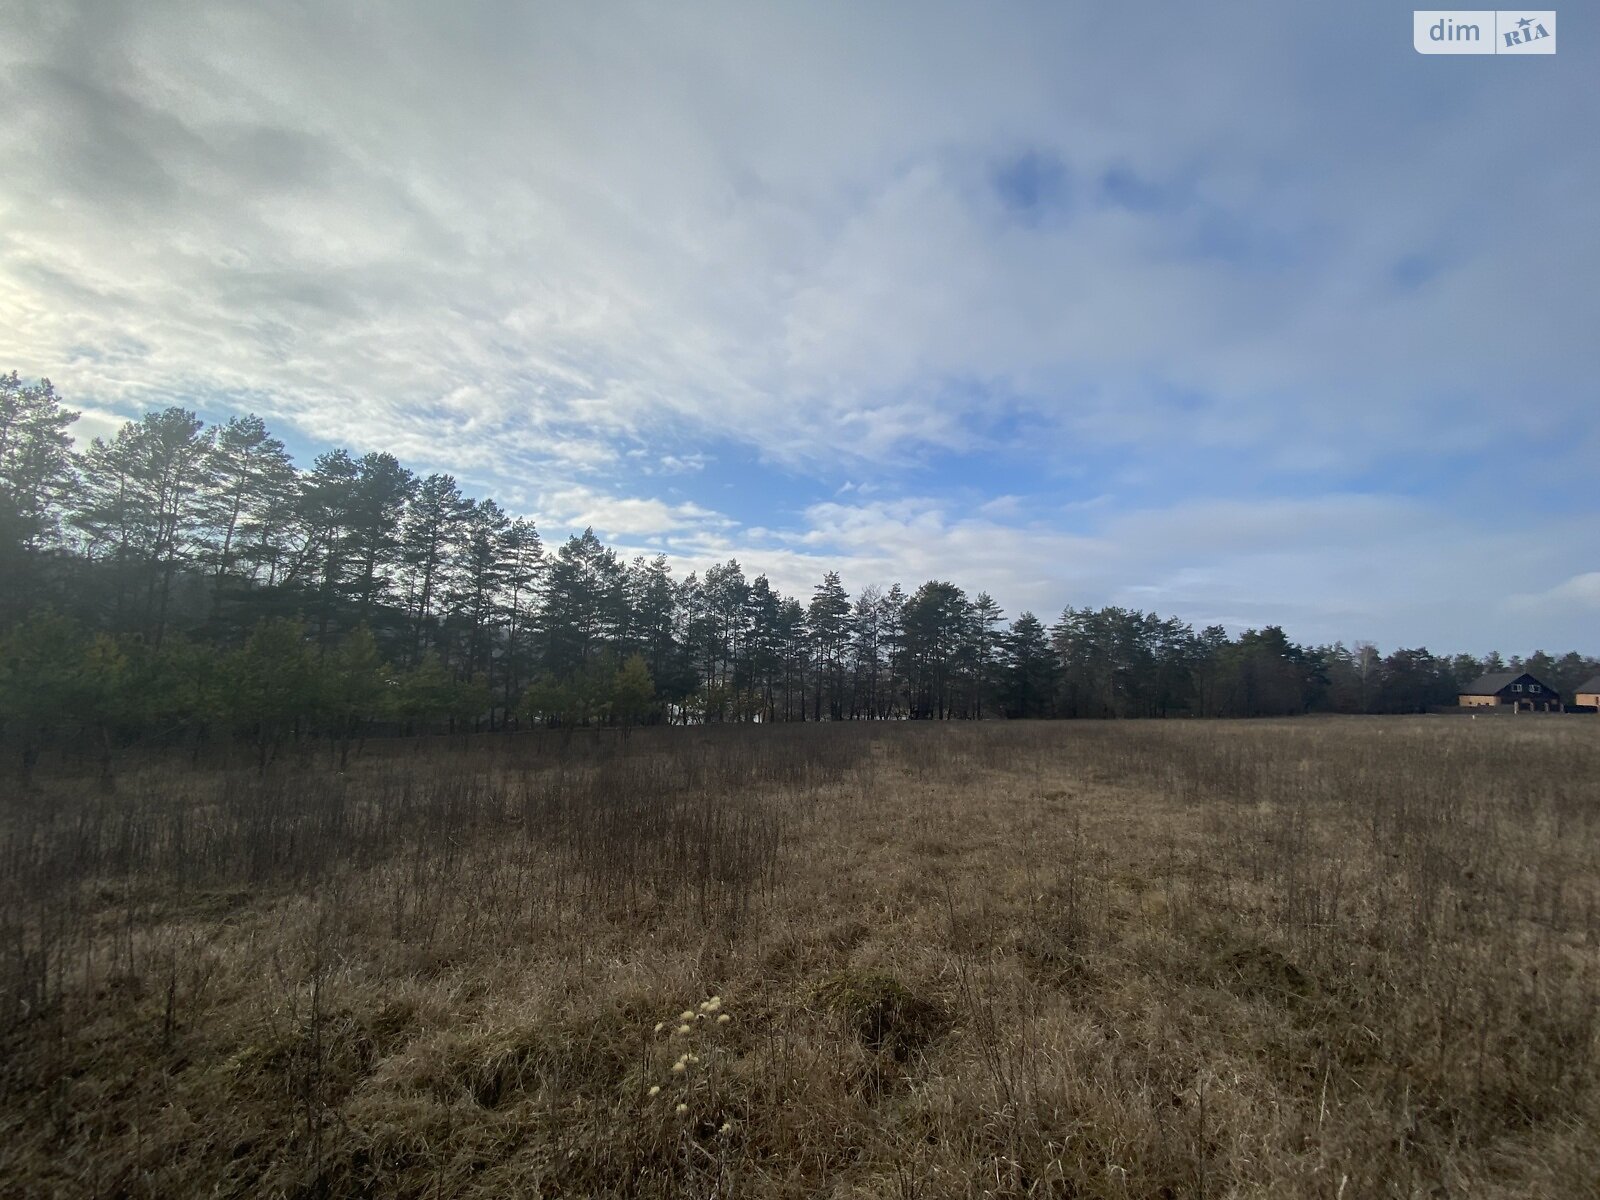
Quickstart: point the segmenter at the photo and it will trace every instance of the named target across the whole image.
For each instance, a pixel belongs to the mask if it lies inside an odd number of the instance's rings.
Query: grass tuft
[[[930,1045],[951,1028],[951,1020],[942,1005],[913,992],[892,975],[876,971],[853,972],[838,972],[815,987],[815,998],[828,1010],[843,1016],[849,1029],[870,1052],[887,1054],[901,1064]]]

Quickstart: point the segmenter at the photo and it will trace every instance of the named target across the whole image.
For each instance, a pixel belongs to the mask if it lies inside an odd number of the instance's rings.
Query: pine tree
[[[904,688],[903,678],[904,616],[906,598],[900,583],[895,583],[883,594],[879,605],[878,620],[884,660],[883,698],[881,702],[881,711],[886,719],[895,719],[899,716]]]
[[[1004,640],[1004,662],[999,691],[1005,714],[1009,717],[1041,717],[1051,715],[1055,673],[1048,632],[1033,613],[1024,610],[1013,623]]]
[[[220,606],[231,585],[254,580],[264,564],[270,569],[285,556],[287,546],[283,539],[284,518],[291,511],[297,485],[295,470],[282,441],[270,434],[260,416],[234,416],[215,430],[205,484],[199,499],[200,536],[197,555],[212,577],[214,609]]]
[[[946,581],[929,581],[920,587],[904,604],[902,652],[910,697],[910,715],[917,718],[940,719],[958,715],[953,701],[958,672],[970,625],[970,606],[962,589]]]
[[[25,385],[16,372],[0,377],[0,576],[10,581],[0,604],[0,620],[13,620],[28,610],[38,597],[41,582],[40,557],[58,539],[60,506],[69,501],[76,479],[68,429],[80,414],[64,409],[49,379]]]
[[[806,616],[813,657],[813,717],[821,721],[824,695],[827,699],[829,718],[836,720],[842,716],[843,663],[850,636],[851,601],[838,573],[830,570],[815,588]]]
[[[502,580],[506,621],[503,705],[508,714],[512,712],[516,697],[523,685],[524,673],[533,655],[532,641],[535,618],[545,566],[541,539],[533,520],[519,517],[511,521],[504,538],[504,574]]]
[[[200,496],[209,482],[211,437],[195,414],[176,406],[124,425],[111,443],[96,437],[82,461],[83,489],[73,523],[84,535],[91,554],[110,561],[114,570],[113,619],[119,627],[137,626],[159,643],[166,630],[174,582],[199,551],[203,529]]]
[[[996,673],[999,665],[998,661],[1004,645],[1004,639],[999,627],[1003,619],[1003,611],[987,592],[980,592],[973,602],[971,615],[972,623],[973,672],[974,679],[973,716],[982,718],[984,704],[993,699],[997,686]]]
[[[466,676],[480,676],[490,682],[492,662],[492,633],[500,611],[500,598],[511,570],[509,533],[512,521],[492,499],[470,503],[461,524],[459,544],[448,597],[451,615],[461,624],[463,636],[462,665]]]
[[[544,610],[545,669],[554,679],[568,679],[613,643],[626,622],[622,618],[624,573],[614,552],[602,545],[591,528],[569,539],[557,553],[547,572],[547,592]]]
[[[411,633],[409,661],[415,667],[421,660],[436,622],[436,607],[443,592],[462,523],[468,515],[471,503],[462,496],[453,476],[435,473],[423,479],[415,491],[405,517],[400,547],[405,579],[405,606]]]
[[[418,486],[414,475],[388,453],[368,453],[359,460],[350,494],[348,525],[351,566],[350,580],[340,590],[340,598],[353,605],[356,621],[369,622],[376,606],[390,597],[393,580],[390,572],[399,565],[402,517]]]

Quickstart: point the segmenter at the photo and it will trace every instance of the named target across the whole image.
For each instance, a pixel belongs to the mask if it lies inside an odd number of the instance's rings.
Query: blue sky
[[[851,586],[942,577],[1050,617],[1065,604],[1126,603],[1236,628],[1277,620],[1295,636],[1480,650],[1600,649],[1599,302],[1600,97],[1589,8],[1563,10],[1558,55],[1534,58],[1417,56],[1409,10],[1385,4],[1049,5],[70,4],[21,2],[0,18],[0,368],[53,378],[95,434],[157,404],[261,412],[305,459],[330,446],[390,450],[418,470],[445,469],[560,537],[587,524],[628,551],[667,550],[684,571],[732,556],[798,593],[835,568]]]

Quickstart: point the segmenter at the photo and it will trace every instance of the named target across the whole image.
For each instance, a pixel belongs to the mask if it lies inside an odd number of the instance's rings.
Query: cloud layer
[[[1600,184],[1592,51],[1577,37],[1543,60],[1421,58],[1387,6],[1214,6],[1202,14],[1059,6],[697,6],[325,5],[294,12],[232,4],[24,4],[0,20],[0,366],[49,376],[101,424],[156,403],[263,412],[304,447],[384,448],[532,511],[553,535],[582,524],[690,564],[728,553],[804,589],[829,565],[853,582],[946,575],[1018,607],[1118,601],[1238,624],[1280,619],[1303,636],[1595,649],[1594,404],[1600,239],[1587,202]]]

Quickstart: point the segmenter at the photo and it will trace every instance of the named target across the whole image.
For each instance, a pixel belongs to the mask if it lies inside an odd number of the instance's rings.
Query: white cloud
[[[1033,12],[918,24],[906,54],[907,25],[885,14],[839,24],[812,10],[651,14],[607,26],[576,10],[447,19],[428,9],[391,9],[381,38],[329,9],[285,20],[226,4],[128,10],[115,22],[70,6],[27,10],[10,40],[6,184],[1,353],[64,374],[93,402],[199,388],[278,395],[281,413],[315,437],[360,442],[408,425],[436,431],[438,410],[470,394],[475,420],[445,427],[441,453],[492,440],[519,453],[582,434],[718,429],[776,458],[890,458],[920,447],[970,448],[994,397],[929,391],[946,377],[1000,383],[1086,438],[1123,443],[1174,436],[1202,444],[1267,445],[1289,465],[1348,463],[1377,438],[1412,446],[1436,437],[1443,404],[1457,437],[1481,445],[1489,429],[1573,416],[1572,377],[1596,352],[1567,298],[1600,261],[1591,226],[1560,196],[1596,175],[1593,156],[1545,138],[1546,173],[1476,176],[1472,146],[1529,126],[1543,92],[1505,97],[1466,135],[1397,119],[1354,127],[1408,80],[1382,80],[1341,125],[1346,86],[1296,82],[1296,18],[1212,17],[1181,52],[1127,60],[1146,17],[1128,14],[1126,39],[1095,40],[1092,20]],[[1067,178],[1064,219],[1044,229],[1006,223],[988,186],[997,156],[1033,150],[1059,158]],[[1395,258],[1449,240],[1454,265],[1421,294],[1400,296],[1386,282]],[[1110,168],[1141,174],[1166,197],[1152,212],[1106,205],[1097,181]],[[1466,218],[1512,207],[1539,238],[1487,237]],[[1207,397],[1179,423],[1163,402],[1170,387]],[[1503,407],[1506,390],[1539,387],[1542,405]]]
[[[1600,610],[1600,571],[1588,571],[1573,576],[1546,590],[1512,594],[1511,602],[1516,608],[1535,613],[1561,613],[1592,620],[1595,612]]]
[[[581,487],[574,487],[548,493],[540,497],[538,516],[544,524],[571,529],[591,527],[600,535],[624,539],[648,535],[674,534],[686,536],[708,529],[727,529],[735,524],[729,518],[691,502],[671,504],[655,498],[620,497]]]
[[[76,449],[83,451],[96,437],[111,441],[129,418],[121,414],[109,411],[89,408],[78,408],[79,418],[69,428]]]
[[[689,561],[740,549],[737,521],[760,521],[760,563],[807,589],[824,561],[866,580],[950,575],[1044,609],[1078,597],[1137,597],[1252,622],[1272,610],[1400,632],[1433,617],[1451,636],[1518,627],[1501,600],[1459,600],[1490,556],[1521,555],[1542,578],[1583,577],[1596,559],[1561,517],[1526,516],[1510,541],[1480,485],[1498,459],[1567,483],[1587,479],[1600,437],[1591,396],[1600,361],[1589,282],[1600,270],[1600,237],[1583,201],[1600,187],[1596,93],[1556,62],[1518,73],[1453,71],[1380,46],[1384,7],[1214,6],[1194,20],[1162,10],[894,5],[841,13],[813,6],[564,7],[391,4],[377,23],[330,5],[288,12],[227,2],[126,6],[22,3],[0,17],[0,368],[47,375],[95,421],[169,402],[255,410],[314,444],[385,450],[571,524],[674,545]],[[720,509],[645,495],[652,472],[690,488],[724,466],[724,447],[796,473],[796,521],[735,491]],[[997,171],[1028,154],[1060,173],[1050,212],[1019,215],[994,186]],[[1048,509],[985,459],[1003,449],[1035,471],[1085,474],[1082,497]],[[1241,503],[1276,487],[1311,500]],[[1416,491],[1426,502],[1336,491]],[[1522,168],[1504,171],[1495,156],[1514,143]],[[1577,629],[1548,607],[1545,628]]]
[[[1281,623],[1293,637],[1310,642],[1374,640],[1386,646],[1426,644],[1439,651],[1531,650],[1523,641],[1583,646],[1600,586],[1600,575],[1584,575],[1555,589],[1565,600],[1538,632],[1507,641],[1494,628],[1525,628],[1515,616],[1524,603],[1496,580],[1548,576],[1566,544],[1600,555],[1600,538],[1577,520],[1563,524],[1560,544],[1538,545],[1522,529],[1478,530],[1448,511],[1401,497],[1327,495],[1278,504],[1196,501],[1120,514],[1097,512],[1101,520],[1078,532],[957,511],[928,498],[813,505],[796,531],[710,527],[669,536],[661,544],[684,572],[736,557],[751,575],[764,572],[780,589],[806,598],[826,570],[838,570],[851,590],[899,582],[911,590],[930,578],[946,579],[970,591],[989,590],[1012,616],[1026,608],[1051,621],[1066,606],[1114,604],[1179,616],[1196,626],[1221,623],[1233,631]]]

